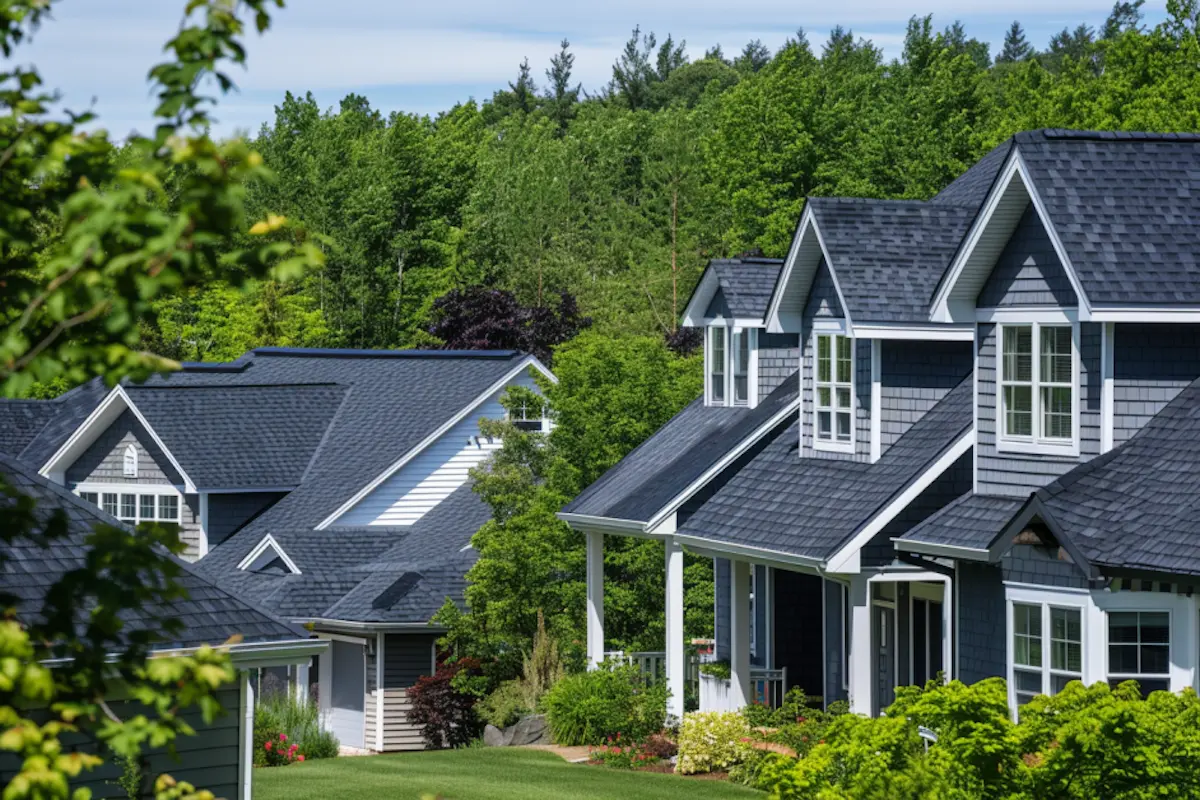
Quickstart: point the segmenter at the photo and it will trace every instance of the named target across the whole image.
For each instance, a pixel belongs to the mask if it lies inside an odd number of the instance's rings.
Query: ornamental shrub
[[[556,743],[562,745],[598,745],[619,734],[626,740],[639,741],[662,728],[666,713],[667,690],[661,682],[647,685],[636,666],[606,664],[596,669],[568,676],[557,682],[546,695],[543,702],[550,731]]]
[[[739,712],[698,712],[686,715],[682,723],[678,740],[678,755],[676,771],[682,774],[690,774],[729,770],[749,757],[752,749],[751,728],[745,717]]]
[[[660,757],[650,750],[645,744],[622,740],[620,735],[607,739],[603,745],[589,749],[589,759],[610,767],[622,769],[632,769],[649,766],[659,761]]]
[[[256,705],[254,732],[255,746],[254,763],[258,766],[267,766],[268,757],[264,746],[267,741],[278,740],[279,733],[286,734],[288,742],[296,744],[299,752],[305,755],[306,760],[338,757],[339,741],[331,732],[321,727],[318,704],[315,699],[300,703],[290,692],[265,692],[262,700]]]
[[[472,688],[480,677],[480,663],[474,659],[443,659],[432,676],[421,676],[407,694],[411,704],[408,716],[409,721],[420,726],[429,749],[464,747],[480,735],[480,723],[474,709],[478,696]]]
[[[482,721],[502,729],[516,723],[523,714],[531,712],[521,680],[517,679],[503,682],[476,706],[476,711]]]

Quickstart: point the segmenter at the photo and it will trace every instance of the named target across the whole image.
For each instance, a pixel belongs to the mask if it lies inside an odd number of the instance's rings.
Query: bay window
[[[1170,690],[1170,613],[1166,611],[1109,611],[1108,616],[1108,680],[1113,686],[1130,679],[1137,680],[1145,694],[1158,690]]]
[[[178,523],[180,519],[180,498],[179,494],[160,491],[152,493],[97,492],[96,488],[78,487],[76,493],[81,499],[99,505],[106,513],[123,521],[135,523],[150,521],[157,521]]]
[[[1000,408],[1002,444],[1047,445],[1053,447],[1073,446],[1075,442],[1075,351],[1071,325],[1030,324],[1002,324],[1000,339]]]
[[[737,406],[753,406],[753,393],[755,389],[753,357],[756,346],[755,329],[712,325],[707,328],[707,364],[706,387],[708,404],[718,406],[728,405]]]
[[[853,340],[845,336],[833,334],[817,334],[816,341],[815,377],[814,383],[815,427],[815,441],[818,447],[823,444],[838,449],[848,449],[853,447]]]
[[[1062,607],[1036,603],[1012,603],[1012,671],[1011,682],[1015,703],[1018,707],[1026,704],[1037,694],[1057,694],[1072,680],[1082,680],[1082,613],[1079,607]]]

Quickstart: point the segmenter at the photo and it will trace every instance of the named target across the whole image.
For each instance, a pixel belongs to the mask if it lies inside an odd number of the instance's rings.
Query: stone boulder
[[[519,720],[516,724],[502,729],[489,724],[485,727],[483,737],[485,746],[493,747],[535,745],[548,745],[553,744],[546,720],[545,715],[527,715]]]
[[[483,738],[485,746],[494,747],[508,746],[511,742],[512,732],[515,726],[510,727],[506,729],[501,729],[493,725],[489,724],[484,728]]]

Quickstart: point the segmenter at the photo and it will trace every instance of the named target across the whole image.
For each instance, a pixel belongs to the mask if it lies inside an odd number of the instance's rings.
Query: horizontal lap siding
[[[1093,323],[1081,323],[1080,328],[1080,396],[1075,409],[1080,415],[1080,457],[1068,457],[999,452],[996,445],[998,429],[998,396],[997,367],[998,325],[984,324],[978,327],[977,430],[978,461],[977,468],[978,493],[1024,497],[1099,453],[1100,397],[1100,325]]]
[[[1114,332],[1114,425],[1113,438],[1114,446],[1127,441],[1187,385],[1200,375],[1200,325],[1160,324],[1116,324]]]
[[[377,686],[378,666],[378,654],[376,648],[366,647],[364,681],[366,692],[364,707],[364,745],[367,749],[376,750],[381,749],[377,740],[377,709],[379,697]]]
[[[352,527],[374,525],[404,526],[413,524],[468,481],[470,469],[481,464],[500,447],[499,441],[470,443],[471,437],[481,437],[479,419],[484,418],[497,420],[505,418],[505,411],[500,402],[503,390],[493,396],[384,482],[336,522],[336,526]],[[537,389],[531,376],[522,375],[509,384]]]
[[[883,453],[970,372],[972,365],[971,345],[967,342],[933,342],[886,340],[881,343],[881,442]]]
[[[217,696],[225,712],[206,726],[198,711],[189,711],[182,716],[196,731],[196,735],[179,737],[176,741],[177,759],[160,747],[147,751],[141,759],[144,774],[143,789],[151,786],[158,775],[165,773],[180,781],[186,781],[201,789],[211,790],[217,797],[233,798],[240,797],[239,755],[241,742],[240,713],[240,691],[236,683],[221,690]],[[72,789],[90,787],[94,798],[125,798],[124,790],[112,783],[120,777],[122,770],[99,744],[77,734],[66,734],[63,738],[65,749],[101,755],[105,760],[104,764],[71,782]],[[119,718],[128,719],[139,713],[145,713],[144,707],[130,701],[113,701],[108,704]],[[19,764],[11,753],[0,753],[0,785],[7,785]]]
[[[384,740],[381,749],[385,751],[425,749],[425,741],[419,726],[409,723],[407,718],[411,703],[407,695],[407,689],[415,684],[419,677],[430,675],[433,667],[433,651],[436,635],[424,633],[408,634],[387,634],[384,638],[383,683],[384,689],[382,697],[383,729]]]

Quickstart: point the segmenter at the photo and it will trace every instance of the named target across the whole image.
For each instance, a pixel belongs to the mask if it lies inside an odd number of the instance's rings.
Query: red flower
[[[281,742],[287,740],[287,736],[284,732],[279,734],[279,739]]]
[[[267,741],[264,746],[265,750],[270,751],[272,748],[272,742],[268,741]]]
[[[305,760],[305,756],[302,754],[297,757],[298,761],[302,762]]]

